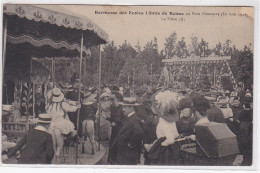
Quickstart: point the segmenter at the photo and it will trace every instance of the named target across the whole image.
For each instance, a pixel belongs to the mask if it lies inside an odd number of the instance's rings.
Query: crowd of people
[[[77,145],[80,140],[84,142],[87,138],[91,141],[92,149],[92,154],[95,154],[96,147],[94,142],[97,137],[98,122],[101,126],[99,138],[109,139],[109,149],[107,162],[112,165],[136,165],[141,163],[141,155],[144,155],[144,165],[176,165],[180,164],[179,153],[180,146],[177,141],[196,141],[196,136],[195,127],[204,123],[214,122],[227,124],[229,128],[237,137],[238,145],[240,154],[244,156],[244,160],[251,164],[252,158],[253,110],[252,104],[254,100],[252,94],[249,90],[239,89],[231,92],[220,90],[213,88],[207,93],[203,93],[196,89],[182,89],[171,86],[154,88],[139,90],[135,92],[127,87],[109,86],[103,86],[100,95],[96,87],[91,87],[85,88],[79,95],[79,83],[76,79],[71,86],[55,85],[48,93],[47,97],[48,101],[46,106],[43,101],[36,104],[37,114],[40,121],[36,127],[28,132],[23,139],[14,147],[10,149],[5,158],[12,156],[26,144],[24,151],[24,155],[20,157],[20,163],[50,163],[53,157],[59,158],[62,149],[64,145],[64,136],[70,136],[71,143]],[[84,145],[82,145],[82,152],[84,152]],[[47,120],[42,117],[48,116]],[[76,118],[79,113],[79,119]]]

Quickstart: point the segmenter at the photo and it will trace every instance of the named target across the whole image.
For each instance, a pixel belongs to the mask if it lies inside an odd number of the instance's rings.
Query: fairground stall
[[[80,83],[81,83],[82,61],[91,46],[96,46],[104,44],[108,41],[108,35],[98,26],[90,20],[84,17],[77,16],[57,7],[58,11],[50,10],[46,8],[33,5],[9,4],[3,5],[3,37],[4,41],[3,48],[3,112],[2,132],[6,135],[11,136],[23,135],[34,123],[36,94],[40,97],[44,97],[46,89],[46,84],[50,82],[55,82],[53,71],[47,69],[32,58],[43,58],[48,57],[53,59],[61,57],[74,58],[78,57],[80,59],[79,76]],[[14,119],[12,118],[15,113],[22,116]],[[79,94],[81,90],[81,85],[79,85]],[[80,94],[78,99],[80,101]],[[78,159],[75,160],[77,164]]]
[[[165,85],[169,85],[171,83],[175,83],[181,80],[185,80],[187,87],[199,87],[200,83],[206,78],[210,86],[221,87],[221,81],[224,76],[228,77],[231,81],[234,88],[238,87],[236,86],[236,81],[232,72],[230,68],[229,62],[232,58],[229,56],[211,56],[207,57],[199,57],[177,58],[165,59],[163,60],[164,66],[162,75],[160,81],[162,83]]]
[[[237,89],[237,84],[229,64],[231,57],[229,56],[213,56],[206,57],[196,57],[180,58],[176,57],[169,59],[163,59],[164,66],[159,83],[176,91],[180,88],[182,90],[193,90],[203,95],[212,103],[216,102],[217,96],[212,95],[213,89],[219,92],[223,89],[223,78],[228,78],[230,81],[232,89]],[[194,141],[190,140],[178,141],[180,149],[178,153],[180,158],[180,165],[193,165],[200,166],[204,165],[215,166],[223,165],[228,166],[236,165],[242,162],[243,156],[239,154],[237,140],[237,136],[232,132],[230,130],[226,124],[210,122],[202,125],[196,126],[195,130],[196,134],[196,140]],[[185,85],[180,85],[181,81]]]

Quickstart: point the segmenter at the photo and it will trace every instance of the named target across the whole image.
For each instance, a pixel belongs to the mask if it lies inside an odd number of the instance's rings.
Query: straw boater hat
[[[49,92],[47,96],[48,98],[49,99],[53,102],[57,103],[63,101],[64,97],[64,95],[60,89],[55,87],[56,88],[54,88],[50,91]]]
[[[52,117],[48,114],[39,114],[39,118],[37,122],[40,123],[47,123],[45,124],[51,123],[51,121]]]
[[[90,95],[83,99],[83,104],[85,105],[89,105],[93,104],[95,99],[96,99],[97,95],[98,94],[90,94]]]
[[[225,94],[230,94],[230,92],[231,91],[227,90],[226,89]]]
[[[218,102],[215,102],[215,104],[220,105],[227,105],[229,103],[229,99],[227,98],[228,97],[223,96],[219,97],[219,98]]]
[[[141,104],[138,104],[136,98],[132,97],[125,97],[124,99],[123,97],[123,102],[119,102],[120,105],[125,106],[138,106]]]

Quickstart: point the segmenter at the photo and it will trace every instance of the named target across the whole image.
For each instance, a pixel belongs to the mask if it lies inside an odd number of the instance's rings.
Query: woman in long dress
[[[68,104],[64,99],[64,95],[60,89],[55,87],[48,93],[48,98],[50,102],[50,103],[47,108],[47,113],[52,116],[52,120],[49,130],[50,128],[50,133],[52,134],[54,146],[55,154],[56,157],[59,157],[61,151],[63,147],[64,143],[63,135],[67,135],[67,134],[71,133],[72,136],[75,136],[77,132],[76,132],[74,124],[70,121],[67,115],[67,112],[75,112],[79,107],[80,106],[72,105]]]
[[[160,92],[153,97],[152,96],[152,100],[153,106],[159,117],[159,121],[157,125],[156,130],[157,139],[154,143],[149,146],[145,146],[146,151],[148,151],[148,157],[150,158],[153,165],[175,165],[179,164],[178,155],[179,147],[176,143],[176,139],[178,138],[179,134],[176,126],[176,122],[179,118],[179,114],[177,109],[179,97],[177,93],[173,93],[170,91],[163,91],[165,92]]]

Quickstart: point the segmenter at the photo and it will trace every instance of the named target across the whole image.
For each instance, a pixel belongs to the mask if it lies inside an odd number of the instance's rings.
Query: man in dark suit
[[[144,164],[147,165],[151,165],[152,162],[151,161],[148,157],[149,145],[153,144],[153,142],[157,139],[156,130],[157,125],[159,121],[159,118],[155,112],[152,107],[151,99],[150,97],[152,96],[145,96],[143,100],[143,105],[145,105],[146,112],[145,113],[145,120],[143,129],[144,131],[144,142],[143,142],[145,150],[144,155]]]
[[[116,158],[116,149],[112,144],[114,143],[115,139],[117,136],[121,128],[121,126],[125,118],[125,116],[123,116],[122,107],[122,105],[119,105],[119,101],[121,102],[123,101],[123,97],[118,93],[116,94],[111,96],[112,103],[111,108],[111,117],[108,119],[111,123],[112,129],[110,141],[109,146],[109,150],[108,157],[107,161],[112,165],[115,164]]]
[[[35,128],[28,131],[25,136],[21,139],[16,146],[10,149],[7,155],[9,157],[15,155],[17,151],[21,150],[20,153],[20,159],[18,160],[18,164],[51,164],[54,154],[53,144],[52,137],[47,131],[50,125],[51,120],[51,116],[50,116],[46,114],[39,114],[39,119],[38,124]],[[22,147],[25,146],[24,150]]]
[[[136,165],[140,163],[140,158],[142,147],[143,136],[143,132],[141,127],[141,123],[140,119],[135,112],[135,111],[134,107],[140,105],[137,103],[135,98],[125,98],[124,97],[123,102],[119,103],[123,106],[123,112],[126,117],[126,118],[122,124],[121,128],[112,145],[112,147],[116,147],[116,155],[115,164],[122,165]]]

